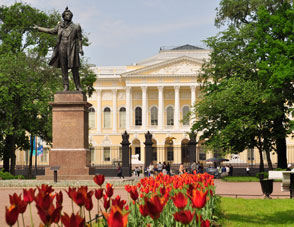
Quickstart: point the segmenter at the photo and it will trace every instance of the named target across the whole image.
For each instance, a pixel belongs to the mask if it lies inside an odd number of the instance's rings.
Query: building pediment
[[[163,62],[149,66],[139,69],[127,72],[122,74],[122,77],[128,78],[133,77],[140,77],[167,76],[194,76],[198,74],[200,72],[203,61],[189,57],[185,56]]]

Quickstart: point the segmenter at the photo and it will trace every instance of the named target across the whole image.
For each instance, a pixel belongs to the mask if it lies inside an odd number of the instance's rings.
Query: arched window
[[[173,107],[169,106],[167,109],[167,125],[174,125],[174,111]]]
[[[189,116],[188,115],[189,111],[190,111],[188,106],[184,106],[183,109],[183,124],[184,126],[188,126],[189,124]]]
[[[91,129],[95,128],[95,109],[92,107],[90,107],[89,110],[89,128]]]
[[[104,108],[104,128],[111,128],[111,111],[109,107],[105,107],[107,108]]]
[[[135,125],[142,125],[142,111],[141,107],[136,107],[135,112]]]
[[[121,128],[125,128],[126,126],[126,109],[125,107],[121,107],[119,111],[119,120],[120,118],[119,127]]]
[[[158,111],[157,107],[152,107],[151,110],[151,125],[158,125]]]

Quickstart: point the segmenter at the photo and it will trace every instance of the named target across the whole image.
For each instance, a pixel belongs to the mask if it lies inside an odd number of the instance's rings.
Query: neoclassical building
[[[91,162],[93,166],[114,164],[121,161],[122,155],[121,150],[122,132],[128,131],[133,164],[144,164],[145,156],[144,144],[147,131],[152,133],[154,146],[152,158],[156,163],[165,161],[174,164],[193,161],[188,159],[186,146],[189,141],[188,133],[191,125],[189,118],[185,117],[195,102],[199,99],[200,91],[200,84],[196,81],[203,63],[209,56],[210,50],[188,45],[172,48],[161,48],[158,54],[132,65],[120,66],[91,67],[98,78],[94,84],[95,91],[88,100],[92,105],[89,110],[89,140],[91,151]],[[241,164],[243,166],[259,163],[259,155],[257,150],[247,150],[237,155],[227,156],[231,163]],[[38,158],[38,165],[48,165],[50,149],[45,142],[41,141],[44,146],[43,152]],[[29,151],[21,151],[16,151],[17,165],[23,166],[28,165]],[[211,152],[204,152],[198,144],[196,155],[196,161],[203,161],[215,155]],[[294,152],[293,139],[287,138],[288,149],[287,147],[288,162],[294,162]],[[277,158],[276,154],[272,153],[272,163],[276,162]]]
[[[121,138],[121,134],[125,131],[129,132],[131,146],[133,155],[137,154],[139,160],[144,163],[144,144],[145,138],[144,134],[148,131],[152,132],[154,146],[158,147],[154,151],[154,161],[168,161],[176,164],[185,161],[185,146],[189,140],[188,133],[192,124],[186,116],[199,95],[200,89],[197,78],[204,60],[208,58],[209,50],[204,49],[189,45],[186,45],[174,48],[161,48],[158,54],[135,64],[130,66],[98,67],[91,68],[97,74],[97,79],[94,85],[96,91],[88,100],[93,106],[89,109],[90,129],[90,142],[92,149],[92,164],[108,164],[120,160],[121,155],[119,149]]]

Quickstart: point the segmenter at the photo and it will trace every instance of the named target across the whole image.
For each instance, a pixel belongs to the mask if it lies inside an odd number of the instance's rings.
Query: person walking
[[[179,167],[179,173],[180,175],[184,173],[184,167],[182,162]]]
[[[163,166],[160,161],[159,164],[157,166],[158,173],[161,173],[163,168]]]
[[[122,175],[122,169],[120,165],[121,164],[118,164],[117,171],[117,175],[120,179],[123,178],[125,177]]]
[[[170,175],[171,166],[170,165],[168,161],[166,168],[167,174]]]

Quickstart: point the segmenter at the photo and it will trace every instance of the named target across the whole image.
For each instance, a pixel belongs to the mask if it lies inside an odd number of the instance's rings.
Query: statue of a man
[[[51,29],[40,27],[36,25],[33,27],[39,31],[51,34],[58,34],[58,41],[56,46],[55,46],[53,54],[49,63],[49,65],[59,68],[61,68],[62,72],[63,80],[64,91],[69,91],[68,69],[71,69],[76,89],[77,91],[82,91],[79,74],[80,60],[79,54],[83,55],[82,42],[82,37],[81,28],[79,24],[74,24],[72,21],[73,13],[70,11],[67,6],[62,15],[63,19],[63,22],[59,22],[56,27]]]

